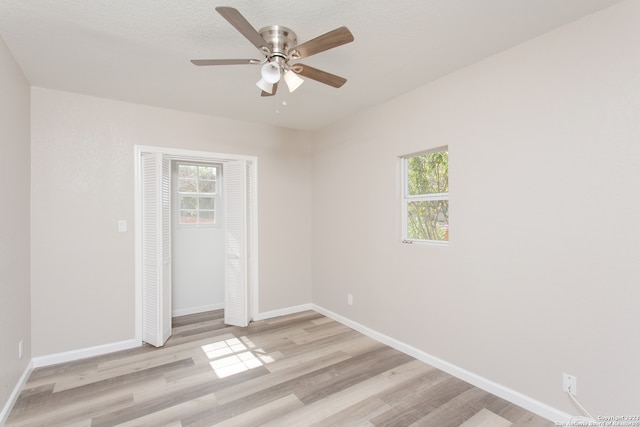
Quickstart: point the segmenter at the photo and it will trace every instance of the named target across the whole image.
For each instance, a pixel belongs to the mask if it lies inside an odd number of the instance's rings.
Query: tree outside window
[[[404,240],[409,241],[424,241],[445,242],[449,240],[448,161],[448,149],[444,147],[437,150],[404,157],[404,179],[405,185],[403,201],[404,205]]]

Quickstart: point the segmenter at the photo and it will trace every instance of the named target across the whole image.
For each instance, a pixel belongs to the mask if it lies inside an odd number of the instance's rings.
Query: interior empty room
[[[636,0],[437,0],[285,2],[158,2],[1,0],[0,7],[0,191],[0,425],[411,425],[456,426],[617,425],[640,426],[640,66],[640,3]],[[431,189],[414,182],[421,160],[446,165],[446,180]],[[433,225],[416,224],[417,217],[433,214]],[[76,409],[56,413],[55,401]],[[429,169],[430,186],[443,169]],[[105,406],[82,403],[84,398],[101,399]]]

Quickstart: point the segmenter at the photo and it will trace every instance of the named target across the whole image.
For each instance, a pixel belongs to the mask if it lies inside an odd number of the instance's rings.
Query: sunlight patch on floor
[[[210,365],[219,378],[223,378],[268,364],[274,361],[272,357],[265,354],[264,350],[258,348],[246,337],[237,338],[232,338],[209,344],[202,346],[202,349],[211,361]]]

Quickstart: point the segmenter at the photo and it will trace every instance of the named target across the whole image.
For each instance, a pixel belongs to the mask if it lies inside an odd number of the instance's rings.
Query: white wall
[[[29,145],[30,131],[30,86],[2,39],[0,38],[0,197],[2,209],[0,209],[0,423],[2,423],[2,411],[28,365],[31,353],[30,288],[30,234],[29,230],[30,214],[30,149]],[[24,354],[23,359],[18,359],[18,342],[23,340]]]
[[[640,332],[640,32],[640,2],[630,0],[531,41],[323,130],[314,136],[313,185],[313,303],[565,412],[578,413],[560,387],[563,371],[578,377],[578,398],[595,415],[640,415]],[[450,245],[444,246],[400,244],[400,193],[398,156],[448,144],[450,155]],[[354,306],[347,306],[346,293],[354,294]]]
[[[259,310],[263,312],[310,302],[310,160],[308,136],[304,133],[264,126],[38,88],[32,88],[32,327],[34,356],[42,356],[128,340],[134,338],[134,144],[258,156],[259,223]],[[117,220],[127,220],[130,225],[128,233],[117,233]]]
[[[172,218],[172,316],[179,316],[223,308],[225,297],[224,291],[225,269],[225,234],[223,213],[224,207],[223,196],[221,192],[222,180],[222,164],[218,170],[218,189],[220,196],[216,201],[216,216],[219,223],[214,227],[179,227],[178,214],[179,199],[177,195],[177,169],[174,162],[172,170],[172,191],[173,195]]]

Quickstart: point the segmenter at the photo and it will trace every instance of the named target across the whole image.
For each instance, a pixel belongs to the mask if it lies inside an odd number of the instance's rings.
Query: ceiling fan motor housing
[[[269,44],[270,52],[267,59],[278,62],[279,64],[286,63],[290,57],[288,53],[289,49],[297,45],[297,35],[290,29],[286,27],[278,25],[272,25],[262,28],[259,32],[265,41]]]

